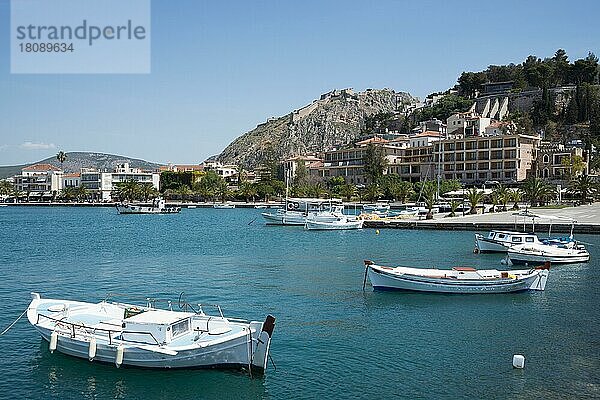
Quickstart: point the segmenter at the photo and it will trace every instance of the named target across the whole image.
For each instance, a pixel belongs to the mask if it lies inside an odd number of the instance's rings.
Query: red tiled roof
[[[375,136],[375,137],[364,140],[356,143],[358,145],[368,144],[375,143],[388,143],[389,141],[385,139]]]
[[[418,137],[439,137],[442,135],[438,132],[432,131],[426,131],[413,136],[413,138]]]
[[[80,173],[70,173],[68,174],[64,174],[63,177],[66,178],[78,178],[80,177]]]
[[[21,170],[26,171],[38,171],[42,172],[49,171],[60,171],[61,169],[54,166],[50,164],[36,164],[25,167]]]

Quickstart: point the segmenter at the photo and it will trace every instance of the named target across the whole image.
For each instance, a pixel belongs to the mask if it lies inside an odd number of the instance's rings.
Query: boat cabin
[[[530,243],[534,243],[538,241],[536,234],[507,231],[499,231],[493,230],[488,233],[487,239],[499,243],[506,245],[513,245]]]
[[[140,312],[128,317],[123,320],[123,340],[145,344],[166,344],[170,343],[175,339],[190,332],[191,330],[191,317],[195,314],[191,313],[174,312],[163,310],[154,309]]]
[[[342,205],[341,199],[321,199],[299,198],[290,198],[286,200],[285,208],[289,211],[297,211],[306,213],[309,212],[314,212],[330,210],[334,205]]]

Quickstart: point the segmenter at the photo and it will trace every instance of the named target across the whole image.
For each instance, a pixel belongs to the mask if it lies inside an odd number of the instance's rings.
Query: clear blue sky
[[[543,57],[551,56],[557,48],[564,48],[572,60],[586,56],[588,51],[600,52],[597,18],[600,13],[600,1],[495,2],[477,1],[276,1],[152,0],[152,73],[145,75],[11,75],[9,55],[9,0],[0,1],[0,165],[33,162],[60,151],[95,151],[126,155],[158,162],[199,163],[209,156],[218,153],[233,139],[271,116],[281,115],[310,102],[321,94],[334,88],[353,87],[357,90],[386,87],[420,96],[452,86],[463,70],[482,70],[490,64],[519,63],[531,53]]]

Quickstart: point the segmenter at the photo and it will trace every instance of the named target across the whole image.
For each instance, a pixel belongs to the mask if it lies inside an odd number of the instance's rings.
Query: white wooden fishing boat
[[[353,218],[346,216],[341,217],[334,221],[323,221],[318,219],[317,215],[317,219],[308,217],[305,224],[305,229],[310,230],[343,230],[362,229],[365,220]]]
[[[590,259],[590,254],[583,245],[573,242],[561,245],[552,245],[540,243],[536,243],[511,246],[507,251],[507,260],[514,264],[528,264],[544,262],[548,261],[552,263],[573,263],[588,262]]]
[[[446,293],[506,293],[530,290],[544,290],[549,272],[550,263],[541,267],[524,270],[499,271],[494,269],[490,270],[478,270],[467,267],[456,267],[451,270],[414,268],[408,267],[391,267],[375,265],[372,261],[365,260],[365,284],[368,277],[374,289],[387,290],[401,290]]]
[[[266,212],[260,213],[263,217],[268,225],[291,225],[304,226],[308,217],[311,216],[319,215],[319,220],[325,222],[336,220],[343,215],[343,206],[338,204],[342,200],[332,199],[300,199],[288,198],[285,203],[285,207],[274,212]]]
[[[27,310],[28,320],[48,343],[51,353],[55,350],[76,357],[123,366],[151,368],[209,368],[213,367],[234,368],[246,368],[252,372],[265,372],[275,320],[270,314],[264,322],[250,321],[224,317],[219,306],[215,306],[219,315],[207,315],[200,304],[196,309],[180,299],[179,305],[182,311],[173,311],[170,303],[168,309],[155,308],[156,302],[148,299],[145,306],[114,302],[106,300],[96,303],[43,298],[37,293],[32,293],[33,298]]]
[[[218,209],[233,209],[235,208],[235,204],[229,203],[215,203],[213,206],[213,208]]]
[[[116,205],[117,210],[119,214],[172,214],[179,213],[182,209],[179,207],[166,207],[165,200],[161,198],[153,199],[151,206],[139,205],[120,203]]]
[[[363,211],[370,213],[374,212],[379,213],[386,213],[390,210],[390,206],[388,203],[384,202],[375,202],[377,203],[365,204],[362,207]]]

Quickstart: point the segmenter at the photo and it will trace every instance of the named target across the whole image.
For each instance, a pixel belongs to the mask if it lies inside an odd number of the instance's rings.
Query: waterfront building
[[[79,187],[81,183],[81,174],[79,173],[65,173],[67,174],[63,174],[62,181],[62,187],[63,189],[69,187]]]
[[[124,163],[117,166],[113,172],[104,172],[94,169],[82,168],[80,178],[81,184],[92,196],[92,198],[103,201],[112,201],[112,191],[115,190],[118,184],[129,181],[134,181],[140,183],[149,183],[157,190],[159,190],[160,178],[160,174],[156,172],[143,171],[138,168],[131,168],[128,163]]]
[[[307,173],[307,177],[312,178],[318,178],[322,175],[319,173],[319,169],[323,164],[323,159],[318,157],[314,155],[307,155],[305,156],[299,156],[291,157],[287,159],[283,162],[284,171],[286,171],[292,179],[296,176],[296,172],[300,164],[304,164]]]
[[[13,176],[13,184],[15,189],[26,194],[42,197],[46,196],[48,197],[59,192],[63,186],[62,178],[64,174],[62,170],[50,164],[33,164],[22,169],[21,174]]]
[[[524,180],[531,174],[536,156],[536,150],[541,140],[539,136],[515,134],[499,134],[497,135],[460,136],[433,143],[433,161],[444,179],[457,179],[466,184],[481,183],[490,180],[501,182],[516,182]]]
[[[569,165],[572,159],[577,156],[581,158],[584,163],[584,167],[583,171],[576,172],[575,175],[589,174],[589,167],[587,158],[587,154],[584,149],[574,144],[569,145],[565,145],[557,143],[546,142],[542,142],[539,147],[538,154],[535,165],[535,176],[557,181],[569,179],[572,174]]]

